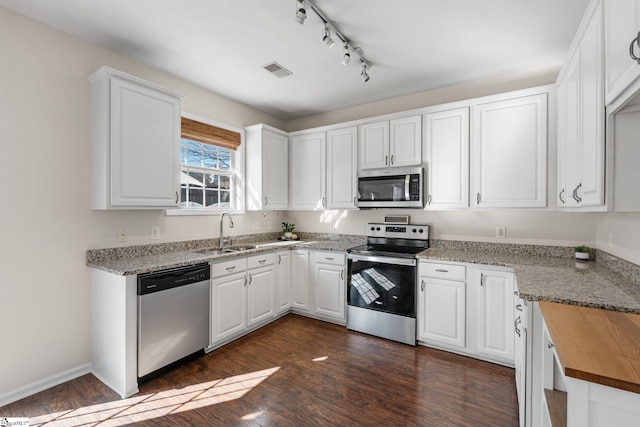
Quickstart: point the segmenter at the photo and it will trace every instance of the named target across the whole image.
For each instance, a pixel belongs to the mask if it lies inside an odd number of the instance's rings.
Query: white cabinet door
[[[275,278],[275,265],[267,266],[248,270],[247,293],[247,326],[251,326],[255,324],[275,316],[275,297],[276,293]]]
[[[605,101],[607,106],[630,85],[640,74],[640,65],[629,56],[629,47],[632,41],[637,37],[640,30],[640,0],[606,0],[604,4],[604,16],[605,44],[604,48],[606,68],[606,94]],[[640,56],[640,50],[636,44],[634,50],[635,56]]]
[[[331,131],[327,132],[327,207],[330,209],[357,209],[357,126],[343,129]]]
[[[438,279],[426,277],[420,277],[420,291],[418,299],[418,338],[423,341],[450,348],[457,348],[464,349],[466,345],[466,283],[462,281],[455,281]]]
[[[178,95],[165,89],[107,67],[102,67],[89,77],[92,84],[92,130],[94,190],[93,209],[162,208],[179,207],[180,169],[180,127],[181,101]]]
[[[472,270],[471,277],[478,290],[477,320],[478,332],[478,352],[489,357],[509,363],[514,363],[514,275],[510,272],[497,271],[478,268]]]
[[[477,207],[546,207],[546,175],[547,129],[547,94],[541,94],[476,105],[473,110],[472,125],[472,159],[473,177],[472,206]]]
[[[577,195],[580,180],[579,163],[580,111],[580,57],[578,52],[567,65],[567,70],[559,91],[559,111],[562,111],[558,132],[558,160],[559,168],[562,168],[562,186],[559,191],[560,207],[577,207],[579,199]]]
[[[465,208],[469,206],[469,108],[463,108],[425,114],[425,121],[427,176],[427,192],[425,209],[429,210],[457,208]]]
[[[315,310],[316,314],[337,320],[344,321],[345,319],[346,284],[345,279],[345,266],[320,263],[316,262],[314,270]]]
[[[325,186],[325,166],[326,134],[322,133],[305,134],[293,136],[290,143],[291,181],[290,179],[291,198],[290,209],[314,210],[324,209],[326,205]]]
[[[226,276],[212,279],[211,304],[211,342],[215,343],[241,332],[245,330],[246,326],[246,290],[247,278],[245,270]]]
[[[291,286],[292,282],[291,278],[292,272],[292,254],[290,250],[281,251],[276,253],[276,277],[277,299],[277,312],[280,313],[284,312],[290,309],[291,305]]]
[[[390,120],[389,153],[390,155],[389,160],[391,168],[392,167],[420,166],[422,162],[422,136],[421,115]]]
[[[359,136],[359,146],[358,148],[360,160],[359,165],[359,170],[389,167],[389,121],[378,122],[360,125],[358,134]]]
[[[247,210],[282,210],[288,208],[288,138],[287,134],[276,129],[263,125],[255,125],[245,129],[246,139],[246,176],[247,180],[246,205]]]
[[[306,250],[291,250],[292,264],[291,274],[293,297],[292,304],[292,308],[305,311],[309,311],[309,252]]]

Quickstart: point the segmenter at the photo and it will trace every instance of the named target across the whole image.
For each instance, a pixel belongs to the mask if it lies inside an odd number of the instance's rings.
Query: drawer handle
[[[264,260],[259,260],[258,263],[260,264],[264,264],[266,261],[266,259],[262,259]]]
[[[235,270],[236,266],[230,266],[232,267],[227,267],[226,270],[230,272],[234,270]]]
[[[326,260],[332,261],[336,259],[332,257],[331,257],[325,257],[325,261]]]
[[[437,269],[434,271],[444,273],[448,273],[449,271],[445,269]]]

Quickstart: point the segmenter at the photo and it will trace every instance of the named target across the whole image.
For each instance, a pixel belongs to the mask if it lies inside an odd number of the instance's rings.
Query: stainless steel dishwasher
[[[143,377],[157,370],[205,348],[209,341],[210,267],[207,263],[193,266],[177,268],[138,276],[138,377]]]

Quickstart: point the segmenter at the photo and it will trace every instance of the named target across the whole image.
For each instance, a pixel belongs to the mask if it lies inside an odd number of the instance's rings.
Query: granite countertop
[[[214,249],[218,247],[192,248],[185,250],[179,250],[160,253],[126,257],[112,257],[108,256],[98,257],[88,257],[86,266],[119,275],[128,275],[139,274],[201,263],[228,261],[232,259],[292,248],[344,252],[348,249],[359,244],[352,241],[322,240],[290,241],[270,241],[252,242],[246,244],[257,248],[242,251],[219,254],[209,254],[195,252],[204,249]],[[108,253],[108,249],[103,252]]]
[[[515,272],[519,294],[523,299],[530,301],[547,301],[624,312],[640,314],[640,285],[615,273],[608,268],[594,261],[579,261],[572,258],[522,255],[517,254],[443,249],[429,249],[417,255],[420,259],[438,261],[458,262],[509,267]]]

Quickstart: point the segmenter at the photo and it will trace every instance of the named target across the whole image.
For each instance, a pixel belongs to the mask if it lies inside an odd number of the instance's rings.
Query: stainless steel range
[[[429,225],[376,223],[369,223],[367,229],[367,244],[348,250],[347,315],[347,328],[354,330],[416,346],[416,320],[417,254],[429,247]]]

